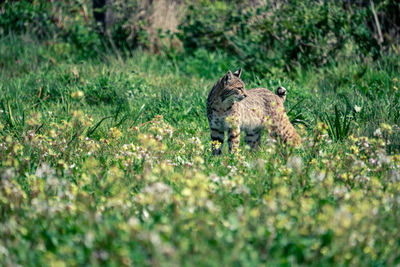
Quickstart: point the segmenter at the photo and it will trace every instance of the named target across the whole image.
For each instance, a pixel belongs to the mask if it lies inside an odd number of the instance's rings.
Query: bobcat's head
[[[246,96],[247,98],[247,94],[245,91],[245,86],[243,82],[240,78],[242,71],[241,67],[240,69],[233,73],[229,70],[225,76],[221,78],[221,90],[219,96],[221,102],[230,103],[237,102],[243,100]]]

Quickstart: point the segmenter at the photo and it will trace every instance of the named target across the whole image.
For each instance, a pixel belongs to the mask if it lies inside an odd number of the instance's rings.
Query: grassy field
[[[244,70],[242,77],[247,88],[264,87],[274,90],[279,84],[289,89],[285,108],[303,139],[303,146],[296,151],[264,136],[260,150],[252,154],[242,143],[239,155],[212,156],[205,105],[208,92],[216,81],[230,69],[241,67],[241,63],[225,55],[199,50],[192,56],[183,59],[137,51],[130,57],[121,59],[106,55],[97,59],[83,60],[63,43],[53,42],[39,43],[26,36],[10,37],[0,39],[0,231],[0,266],[45,266],[108,265],[170,266],[345,265],[380,266],[400,264],[400,157],[399,153],[400,143],[400,55],[395,55],[376,61],[345,58],[338,64],[315,70],[299,67],[295,75],[289,77],[279,72],[262,77]]]

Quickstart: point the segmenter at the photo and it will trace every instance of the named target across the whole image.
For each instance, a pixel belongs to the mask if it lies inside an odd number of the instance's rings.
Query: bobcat
[[[264,88],[256,88],[246,91],[244,83],[240,78],[243,69],[240,69],[235,72],[228,71],[214,86],[208,96],[207,103],[207,114],[211,135],[213,154],[221,154],[224,138],[225,131],[228,131],[228,136],[229,152],[235,152],[238,150],[241,130],[246,133],[245,142],[250,146],[252,150],[257,148],[260,144],[261,130],[265,128],[269,117],[271,125],[271,134],[277,134],[283,141],[297,146],[301,143],[301,139],[293,126],[290,122],[283,105],[286,98],[286,89],[278,86],[277,95]]]

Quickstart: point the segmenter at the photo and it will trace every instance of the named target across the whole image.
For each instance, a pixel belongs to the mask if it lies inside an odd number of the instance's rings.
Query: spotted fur
[[[207,113],[211,135],[213,154],[220,154],[223,146],[225,132],[228,131],[228,143],[230,152],[237,152],[239,145],[240,135],[243,130],[246,134],[244,140],[253,150],[260,145],[261,131],[268,126],[270,130],[271,135],[277,135],[285,142],[295,145],[301,144],[301,139],[293,126],[290,122],[283,104],[286,98],[286,89],[283,87],[279,87],[276,94],[264,88],[256,88],[246,91],[244,83],[240,78],[242,70],[240,69],[234,73],[230,71],[225,75],[219,79],[210,92],[207,101]]]

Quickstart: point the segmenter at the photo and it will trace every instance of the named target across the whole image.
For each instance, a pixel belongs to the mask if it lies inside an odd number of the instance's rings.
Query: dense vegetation
[[[289,1],[284,5],[265,5],[248,2],[245,9],[241,3],[216,1],[174,5],[182,13],[175,31],[157,31],[148,26],[155,21],[133,12],[143,7],[152,9],[141,1],[115,1],[114,24],[100,29],[93,20],[90,2],[78,1],[66,4],[59,1],[6,1],[0,5],[0,189],[0,265],[9,266],[17,265],[163,265],[211,266],[230,265],[362,265],[375,266],[400,264],[400,172],[400,91],[400,52],[391,23],[397,19],[399,4],[394,1],[376,2],[373,10],[370,4],[357,6],[350,3]],[[205,107],[208,92],[220,76],[243,65],[245,69],[242,76],[247,88],[264,87],[274,90],[279,84],[288,88],[286,110],[304,140],[300,149],[289,148],[265,134],[260,151],[252,152],[242,144],[239,155],[212,156]],[[373,17],[375,11],[381,22],[382,39],[377,35]],[[133,15],[141,21],[128,20]]]

